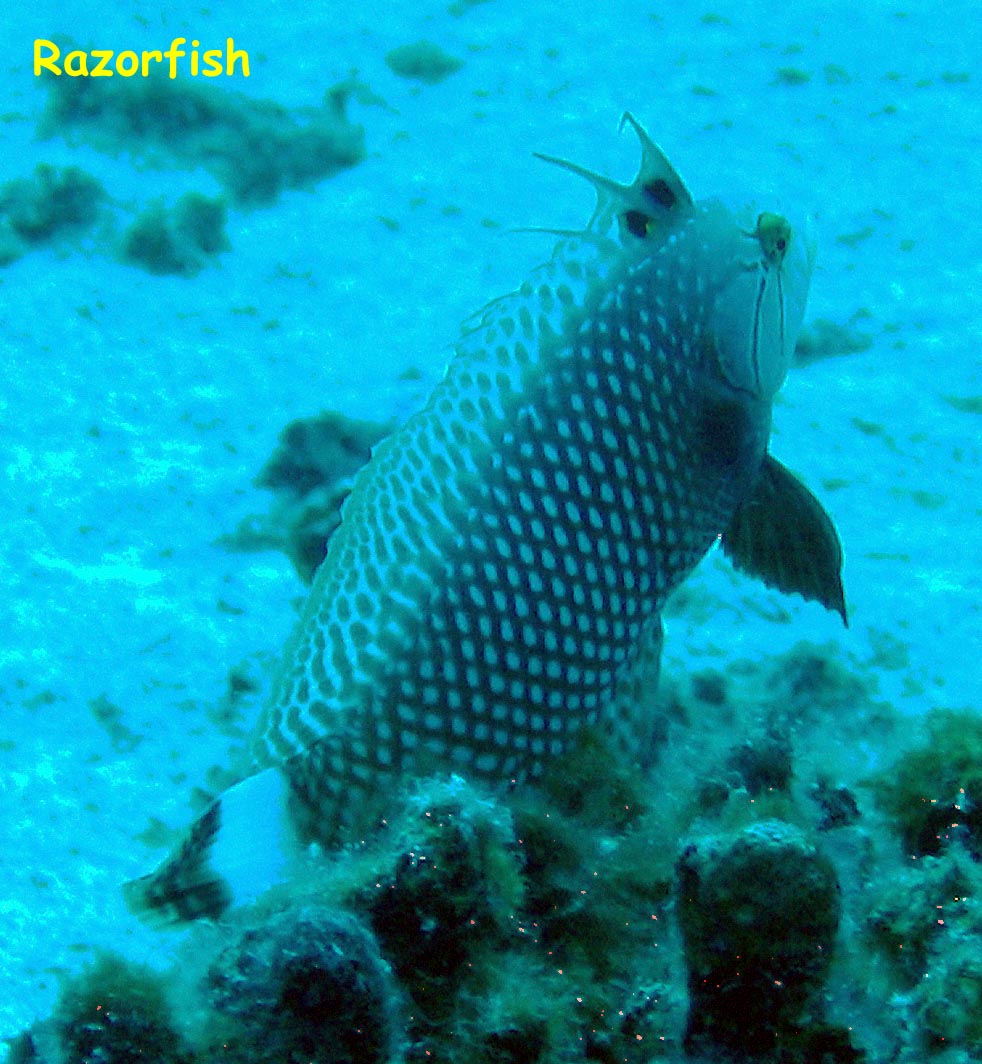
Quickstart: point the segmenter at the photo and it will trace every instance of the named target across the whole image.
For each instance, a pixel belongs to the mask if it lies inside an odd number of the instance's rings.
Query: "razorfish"
[[[588,725],[606,731],[626,758],[641,727],[634,691],[639,670],[659,658],[662,605],[718,539],[737,567],[846,616],[841,579],[842,552],[832,522],[814,496],[768,452],[772,401],[789,368],[805,306],[815,250],[807,231],[774,212],[731,209],[718,200],[695,201],[660,149],[628,114],[642,148],[635,181],[623,185],[563,160],[548,160],[586,178],[597,191],[597,207],[583,231],[562,232],[552,256],[516,291],[489,304],[466,328],[446,371],[424,408],[379,445],[357,477],[286,653],[255,740],[254,772],[216,798],[158,869],[124,887],[131,910],[160,924],[217,916],[285,877],[291,856],[313,843],[330,846],[363,831],[408,778],[445,770],[498,788],[535,777]]]

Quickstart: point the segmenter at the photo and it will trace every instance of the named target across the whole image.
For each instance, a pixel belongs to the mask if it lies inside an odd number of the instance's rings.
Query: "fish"
[[[789,369],[805,308],[816,248],[808,220],[793,224],[782,213],[694,198],[660,148],[630,114],[623,116],[640,141],[641,161],[634,181],[621,183],[561,158],[541,157],[591,183],[597,204],[582,230],[559,230],[554,252],[517,290],[491,302],[466,324],[443,377],[422,409],[378,445],[353,482],[256,730],[251,772],[215,799],[156,870],[123,886],[129,910],[158,927],[219,917],[287,878],[295,855],[360,837],[414,778],[445,771],[499,791],[535,780],[590,727],[608,735],[619,756],[633,757],[644,726],[636,690],[657,678],[665,601],[716,543],[737,567],[779,590],[819,602],[847,622],[842,579],[843,552],[834,524],[814,494],[768,451],[773,401]]]

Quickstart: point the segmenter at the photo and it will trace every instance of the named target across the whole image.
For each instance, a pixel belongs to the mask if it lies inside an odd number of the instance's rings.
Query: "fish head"
[[[809,218],[795,224],[782,214],[748,208],[735,212],[716,201],[699,205],[695,215],[706,273],[712,280],[707,289],[712,294],[708,317],[710,371],[735,391],[769,403],[780,388],[793,359],[796,340],[803,318],[816,250]]]

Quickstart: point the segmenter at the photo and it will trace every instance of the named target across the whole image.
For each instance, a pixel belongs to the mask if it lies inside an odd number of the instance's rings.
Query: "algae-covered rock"
[[[134,221],[123,237],[121,256],[124,261],[140,266],[155,274],[175,274],[190,277],[200,271],[214,255],[230,247],[225,231],[226,212],[224,202],[195,193],[187,193],[170,210],[160,202],[153,204]]]
[[[49,243],[65,235],[86,230],[97,220],[100,202],[106,197],[102,185],[93,177],[76,167],[56,168],[46,164],[38,164],[32,177],[15,179],[0,187],[0,266],[14,260],[31,248]]]
[[[843,785],[835,785],[828,778],[819,777],[811,789],[810,796],[820,809],[820,818],[816,825],[820,832],[848,826],[857,822],[860,818],[860,810],[854,794],[849,788]]]
[[[64,231],[86,227],[95,221],[99,202],[104,196],[104,190],[98,180],[76,167],[56,168],[46,164],[37,164],[33,178],[12,180],[0,190],[0,214],[15,232],[28,243],[44,243]]]
[[[977,928],[973,934],[958,934],[949,941],[945,950],[934,958],[929,971],[916,988],[912,997],[913,1012],[920,1022],[927,1048],[935,1052],[954,1046],[967,1054],[966,1060],[978,1060],[982,1051],[982,945]]]
[[[764,821],[731,835],[709,836],[693,842],[684,851],[677,864],[678,913],[684,939],[690,1001],[687,1041],[690,1048],[711,1050],[715,1046],[751,1053],[770,1053],[803,1027],[821,1020],[820,995],[832,955],[840,913],[838,884],[832,864],[796,829],[779,821]]]
[[[525,910],[535,926],[539,943],[560,968],[577,972],[584,984],[595,979],[604,984],[615,971],[630,967],[634,956],[649,949],[658,930],[651,918],[670,894],[672,841],[661,834],[665,824],[658,811],[648,810],[651,797],[642,773],[617,757],[602,735],[585,728],[571,749],[550,766],[537,788],[514,796],[511,803],[523,859],[526,884]]]
[[[976,1061],[982,1050],[982,867],[962,846],[952,845],[936,856],[926,856],[899,866],[871,892],[863,944],[877,962],[884,958],[888,965],[866,962],[867,969],[879,972],[881,998],[888,1001],[896,1020],[893,1026],[900,1050],[898,1060]]]
[[[964,845],[975,858],[982,857],[982,719],[975,710],[958,711],[936,710],[926,717],[927,741],[905,753],[887,770],[868,781],[874,788],[875,799],[900,835],[905,851],[912,856],[936,855],[953,842]]]
[[[166,995],[166,978],[146,968],[107,952],[99,955],[90,967],[64,984],[52,1017],[39,1037],[39,1044],[50,1047],[37,1057],[46,1063],[67,1062],[74,1064],[131,1064],[151,1060],[158,1064],[190,1064],[192,1057],[189,1049],[175,1029]]]
[[[289,557],[301,579],[309,584],[326,551],[327,541],[340,521],[341,504],[349,492],[354,476],[369,459],[372,447],[392,431],[392,424],[352,418],[332,410],[292,422],[281,431],[278,446],[256,478],[255,484],[274,492],[274,501],[269,515],[250,517],[231,535],[220,541],[231,549],[280,549]]]
[[[72,77],[44,77],[40,79],[51,95],[40,127],[41,136],[63,135],[112,153],[127,151],[151,164],[206,168],[222,183],[235,205],[254,207],[271,204],[285,188],[307,187],[365,158],[363,129],[349,122],[344,111],[351,86],[340,86],[327,92],[322,106],[290,110],[272,101],[258,100],[211,84],[203,85],[158,74],[150,77],[99,79]]]
[[[727,765],[737,776],[749,795],[754,797],[769,791],[787,791],[792,777],[792,749],[790,739],[785,733],[763,733],[741,743],[732,750],[727,760]]]
[[[449,54],[438,45],[431,41],[424,39],[392,49],[385,57],[386,63],[393,72],[401,77],[429,84],[435,84],[444,80],[463,66],[463,61]]]
[[[826,358],[864,352],[872,346],[873,338],[869,335],[828,320],[819,318],[812,321],[802,329],[797,341],[794,356],[796,366],[801,366]]]
[[[401,1058],[402,1028],[395,983],[371,933],[353,917],[330,907],[308,902],[272,912],[259,908],[256,923],[245,923],[239,937],[219,953],[208,969],[205,991],[217,1015],[211,1030],[211,1045],[204,1053],[204,1060],[233,1060],[238,1064],[257,1062],[294,1064],[393,1064]]]
[[[667,925],[674,830],[643,801],[644,778],[610,753],[598,735],[572,751],[534,798],[527,787],[522,800],[490,793],[454,775],[419,778],[405,790],[378,796],[386,817],[375,834],[327,855],[314,848],[298,856],[293,877],[215,925],[200,924],[181,948],[177,965],[160,977],[144,1021],[109,1024],[124,1055],[48,1054],[34,1029],[16,1041],[23,1064],[132,1064],[149,1058],[167,1064],[413,1064],[436,1060],[480,1064],[573,1064],[578,1061],[647,1064],[667,1047],[680,1048],[685,1002],[677,944]],[[101,976],[90,982],[99,1001],[114,984]],[[120,970],[141,992],[132,966]]]
[[[364,913],[401,982],[431,1022],[453,1006],[457,986],[483,955],[504,945],[514,932],[510,921],[520,902],[523,886],[511,819],[504,808],[484,797],[458,777],[429,779],[413,794],[389,844],[389,861],[377,867],[371,883],[358,891],[352,899],[355,908]]]
[[[962,931],[967,917],[973,917],[977,937],[982,928],[982,915],[971,900],[982,887],[982,877],[973,863],[963,855],[946,855],[941,857],[926,857],[897,871],[882,882],[874,895],[867,919],[869,937],[874,947],[881,951],[890,964],[899,985],[908,990],[920,983],[929,969],[932,957],[945,952],[954,930]]]
[[[393,426],[389,424],[352,418],[335,411],[325,411],[318,415],[290,422],[280,433],[279,444],[254,482],[259,486],[301,497],[326,484],[332,484],[352,475],[370,458],[371,449]]]

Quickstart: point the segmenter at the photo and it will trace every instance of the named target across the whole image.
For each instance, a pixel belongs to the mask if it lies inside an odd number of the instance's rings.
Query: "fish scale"
[[[317,577],[295,642],[296,670],[284,669],[257,747],[259,763],[278,763],[309,747],[339,716],[333,707],[346,700],[360,700],[377,690],[378,671],[364,668],[365,658],[374,656],[379,672],[408,659],[405,641],[417,635],[419,610],[450,553],[470,520],[469,507],[488,508],[466,494],[468,482],[490,489],[488,478],[493,466],[504,461],[504,444],[517,406],[523,405],[541,366],[565,328],[570,312],[587,305],[593,292],[605,291],[613,264],[612,242],[599,238],[571,241],[516,292],[490,305],[462,340],[448,372],[426,406],[393,437],[382,443],[356,481]],[[330,639],[334,656],[331,670],[317,669],[324,658],[324,638]],[[496,537],[518,538],[506,527]],[[500,513],[510,512],[510,503],[499,503]],[[598,254],[598,242],[608,254]]]
[[[330,546],[303,639],[312,644],[275,703],[263,737],[271,758],[282,761],[322,741],[328,773],[299,764],[302,792],[318,823],[358,822],[365,799],[352,799],[383,772],[413,772],[416,761],[436,761],[492,782],[537,776],[548,758],[564,753],[572,736],[612,706],[611,692],[644,626],[651,624],[669,589],[677,585],[719,535],[723,514],[732,509],[740,480],[730,471],[692,483],[704,457],[692,462],[692,423],[700,420],[688,347],[699,338],[698,326],[679,332],[672,309],[650,295],[660,259],[648,253],[616,279],[586,280],[604,286],[605,298],[570,342],[561,343],[547,310],[576,298],[551,298],[556,288],[544,282],[528,284],[497,311],[495,329],[512,340],[508,348],[484,335],[480,347],[458,353],[459,362],[424,412],[389,444],[398,454],[396,472],[371,464],[353,492],[370,492],[373,476],[387,484],[379,499],[406,498],[412,505],[392,528],[411,526],[413,563],[426,577],[409,581],[386,540],[368,539],[346,513]],[[362,624],[345,585],[353,571],[378,572],[384,569],[361,648],[376,641],[370,622],[393,624],[388,593],[401,596],[403,617],[397,639],[361,670],[370,688],[321,688],[311,666],[323,656],[323,639],[346,623]],[[335,636],[335,644],[354,648],[355,661],[339,673],[353,677],[359,670],[359,645]],[[480,387],[476,376],[493,365],[499,378]],[[682,233],[661,254],[679,258]],[[440,480],[433,469],[436,454],[444,456]],[[349,714],[351,705],[370,705],[368,712]]]
[[[313,841],[329,845],[366,828],[404,778],[448,769],[494,786],[536,777],[587,726],[601,726],[625,757],[635,757],[644,732],[638,686],[656,673],[664,602],[719,537],[736,563],[774,586],[819,600],[843,614],[838,539],[816,499],[766,453],[772,400],[790,359],[811,269],[811,251],[782,216],[754,213],[743,223],[718,201],[695,203],[662,154],[632,120],[642,143],[642,169],[626,187],[560,161],[595,184],[599,202],[588,229],[560,241],[551,259],[514,293],[492,303],[468,326],[443,379],[424,408],[378,447],[354,483],[284,660],[256,739],[256,772],[218,798],[172,858],[125,890],[134,912],[163,921],[216,915],[281,878],[295,847]]]

